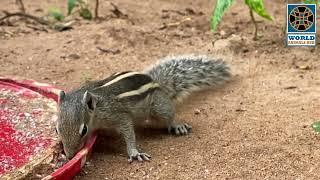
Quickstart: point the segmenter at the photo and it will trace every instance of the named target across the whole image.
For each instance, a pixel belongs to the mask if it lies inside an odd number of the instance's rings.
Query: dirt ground
[[[175,137],[158,130],[139,131],[137,136],[139,147],[152,156],[151,162],[129,164],[126,159],[125,146],[120,136],[116,135],[100,137],[96,143],[92,157],[76,179],[263,179],[320,179],[320,137],[315,134],[309,126],[315,121],[320,120],[320,52],[319,48],[285,48],[282,30],[284,24],[285,8],[284,0],[266,1],[266,7],[275,20],[271,22],[257,17],[260,37],[256,42],[251,39],[254,31],[247,8],[242,1],[237,1],[226,14],[216,33],[211,33],[208,22],[214,1],[171,0],[153,0],[141,1],[119,0],[114,2],[127,17],[115,18],[110,1],[101,1],[100,16],[105,18],[96,22],[92,21],[79,20],[72,30],[62,32],[34,30],[31,26],[16,18],[11,19],[13,26],[0,25],[0,76],[18,76],[52,84],[66,90],[71,89],[90,79],[98,79],[109,75],[113,72],[128,70],[140,70],[167,55],[182,54],[205,54],[224,58],[231,68],[234,76],[228,84],[214,91],[195,94],[180,107],[177,119],[181,119],[193,126],[193,133],[184,137]],[[27,12],[37,15],[43,15],[51,5],[66,9],[66,0],[37,0],[25,2]],[[17,11],[13,0],[1,0],[0,10]],[[115,53],[102,52],[96,48],[112,49]],[[178,21],[177,26],[164,26]]]

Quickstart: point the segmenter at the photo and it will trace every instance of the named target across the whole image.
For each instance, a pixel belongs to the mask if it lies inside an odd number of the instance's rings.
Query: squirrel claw
[[[151,156],[146,153],[140,153],[136,150],[133,150],[135,151],[130,154],[132,155],[129,155],[129,159],[128,160],[130,163],[134,161],[132,160],[138,160],[140,162],[146,161],[150,161]]]
[[[184,124],[179,124],[168,128],[168,129],[171,133],[173,129],[174,132],[173,133],[177,135],[187,135],[190,131],[191,133],[192,127],[192,126],[186,123],[182,123]]]

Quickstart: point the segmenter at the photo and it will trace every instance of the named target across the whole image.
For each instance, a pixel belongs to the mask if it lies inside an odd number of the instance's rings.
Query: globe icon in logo
[[[289,23],[291,26],[293,28],[298,31],[305,31],[309,29],[313,25],[314,21],[314,14],[313,14],[311,9],[305,6],[298,6],[293,9],[292,10],[289,15]]]

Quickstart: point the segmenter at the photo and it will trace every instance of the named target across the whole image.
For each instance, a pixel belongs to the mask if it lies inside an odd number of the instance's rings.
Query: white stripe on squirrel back
[[[139,95],[144,93],[151,89],[159,87],[159,84],[155,83],[149,83],[147,84],[146,84],[140,87],[139,89],[123,93],[117,96],[118,98],[122,98],[132,96]]]
[[[123,79],[137,74],[142,74],[138,72],[129,72],[127,73],[126,73],[117,77],[114,79],[101,86],[101,87],[105,87],[115,83]],[[118,72],[117,74],[119,74]]]

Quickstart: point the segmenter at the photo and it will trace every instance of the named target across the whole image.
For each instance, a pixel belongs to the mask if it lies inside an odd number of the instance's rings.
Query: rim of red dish
[[[71,179],[77,174],[80,172],[86,161],[88,156],[90,155],[92,148],[95,142],[97,137],[94,133],[88,140],[85,145],[72,159],[49,175],[42,179],[44,180],[55,179],[55,180],[66,179]],[[57,103],[58,99],[58,95],[60,91],[60,90],[48,84],[42,83],[37,82],[33,80],[20,80],[12,78],[8,78],[0,77],[0,81],[11,84],[15,86],[20,86],[31,90],[37,92],[43,96],[50,98],[56,101]]]

